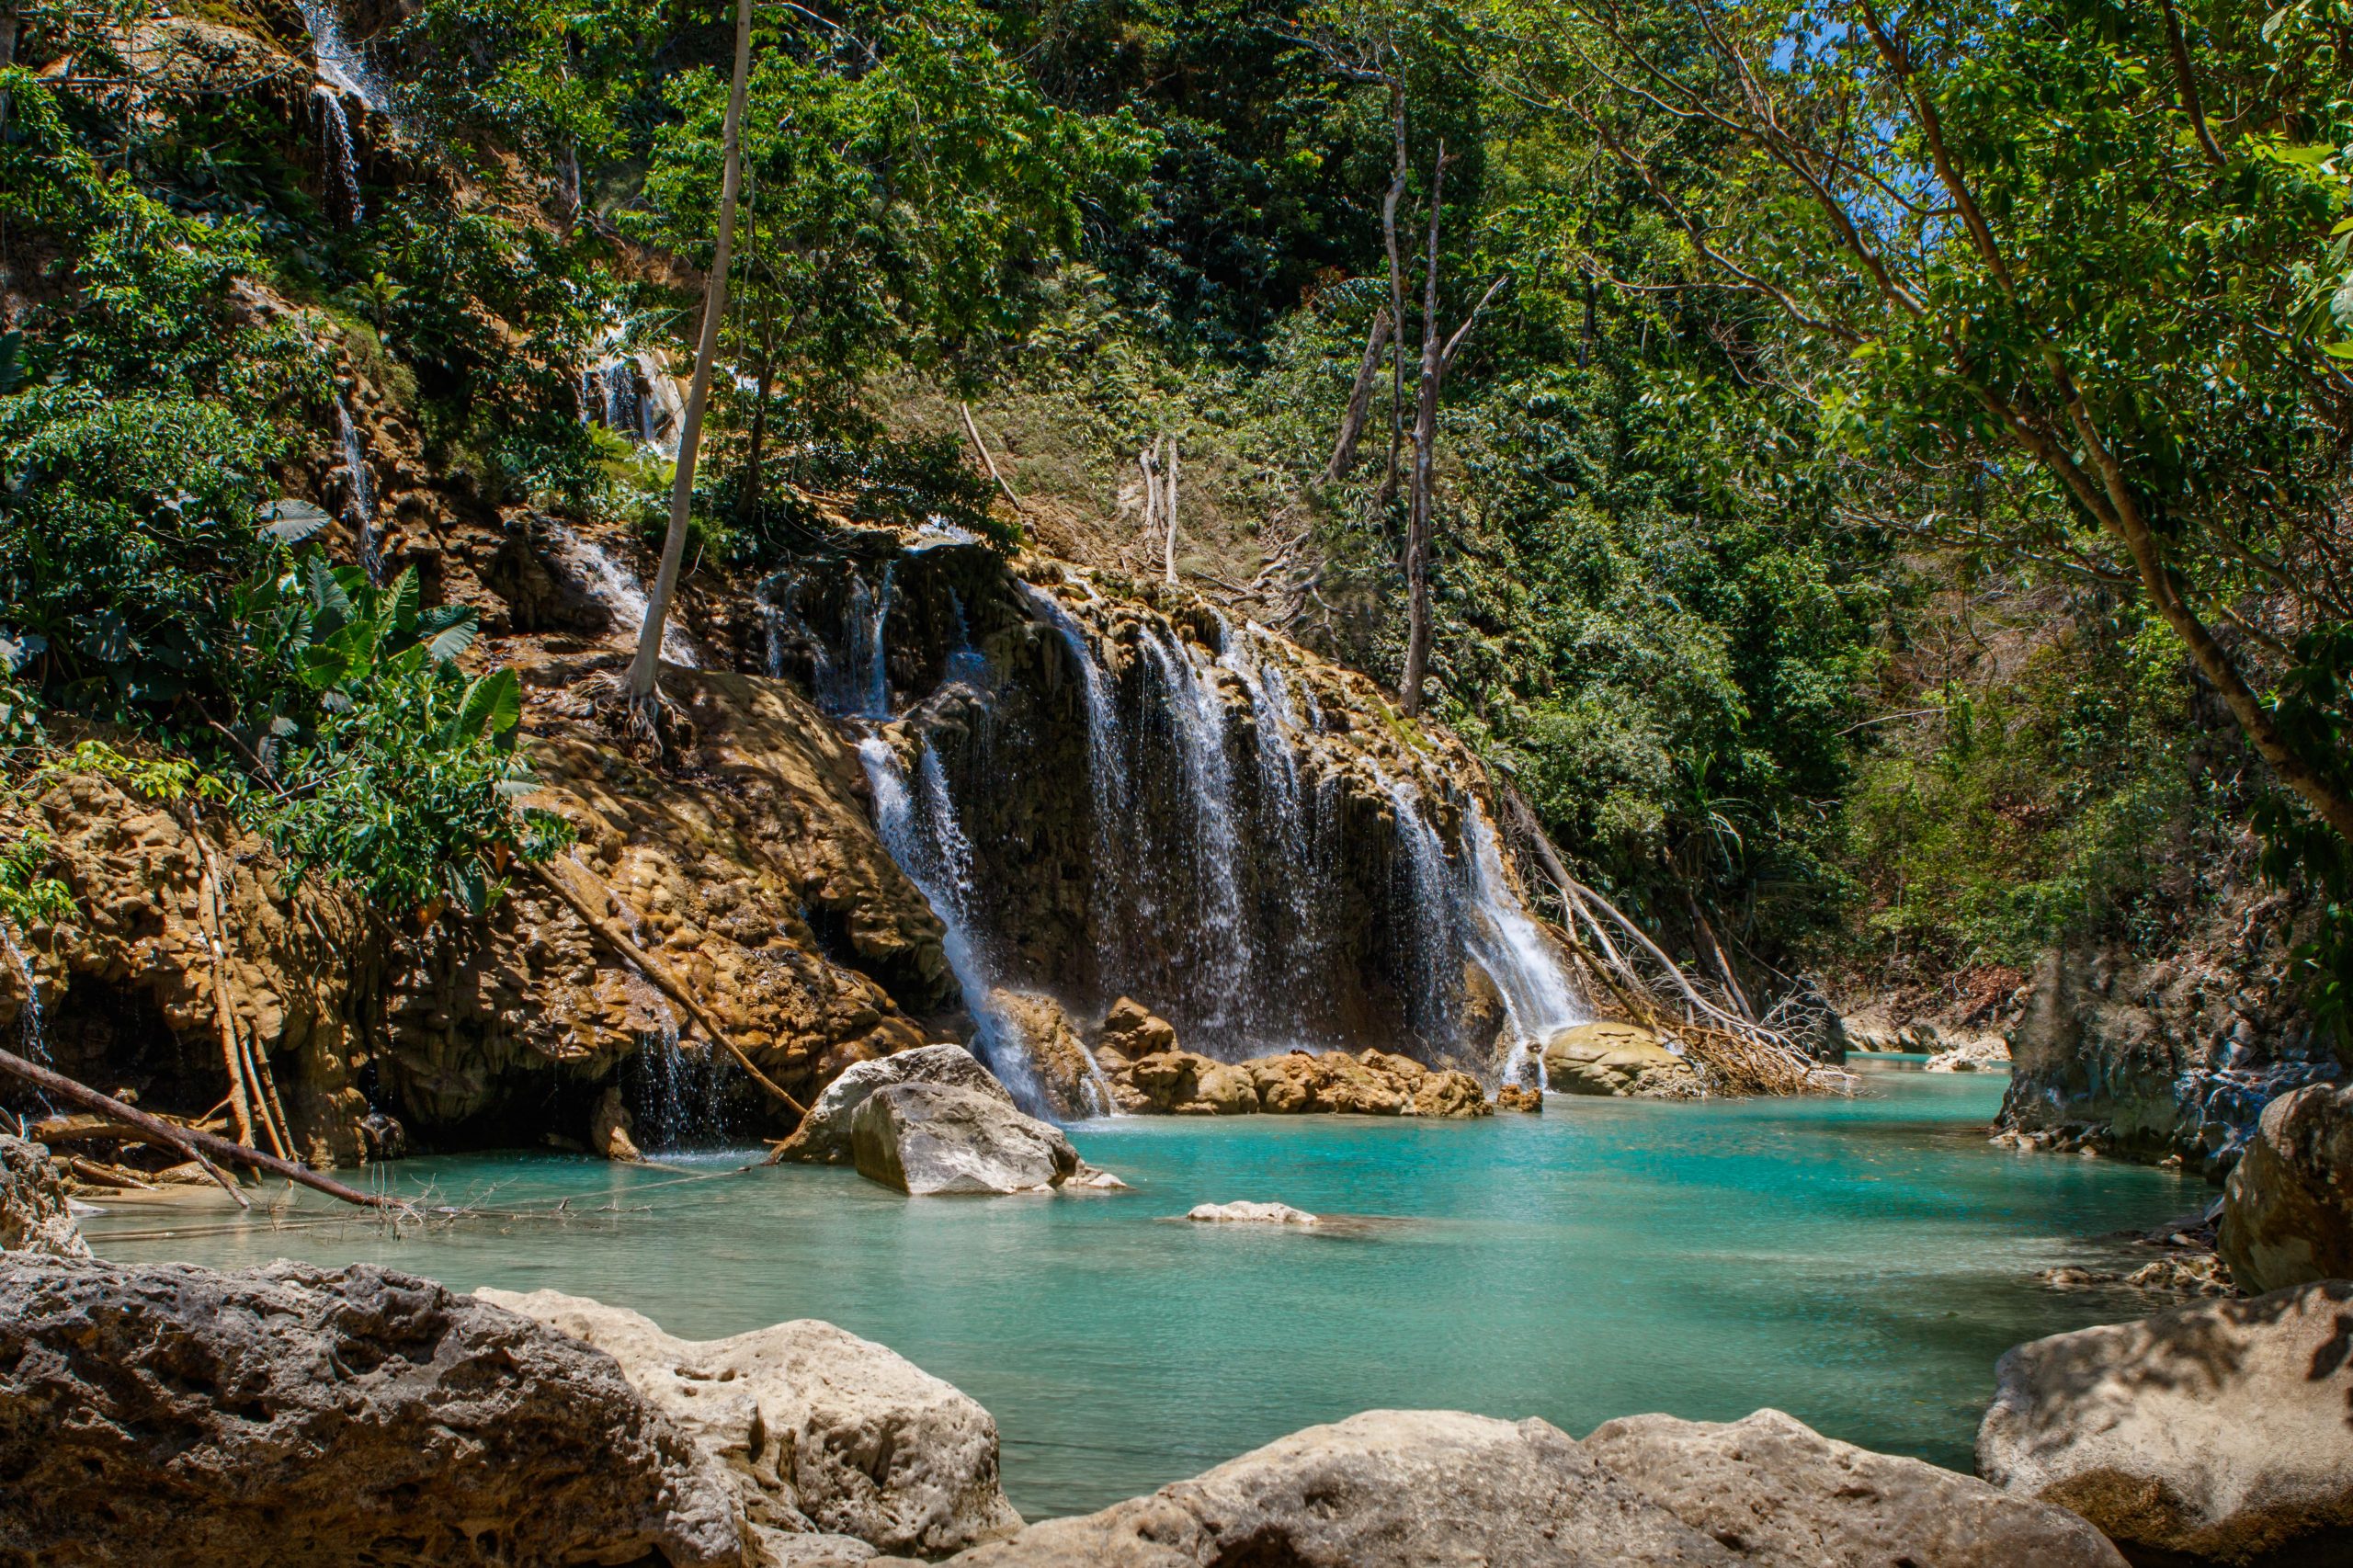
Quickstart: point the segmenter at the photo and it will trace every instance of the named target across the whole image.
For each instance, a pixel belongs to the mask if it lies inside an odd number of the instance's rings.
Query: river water
[[[2128,1248],[2103,1234],[2153,1225],[2203,1205],[2203,1184],[2104,1160],[2005,1152],[1984,1141],[2005,1079],[1866,1062],[1856,1098],[1665,1104],[1553,1097],[1546,1114],[1452,1123],[1325,1118],[1123,1119],[1073,1129],[1084,1154],[1134,1184],[1127,1195],[908,1201],[840,1169],[756,1168],[715,1154],[641,1169],[556,1153],[419,1159],[393,1167],[402,1190],[480,1212],[421,1237],[400,1239],[309,1198],[240,1221],[217,1196],[116,1203],[85,1228],[103,1256],[239,1267],[279,1256],[381,1262],[465,1287],[554,1288],[637,1308],[682,1336],[713,1338],[794,1317],[823,1317],[891,1346],[980,1399],[1000,1422],[1006,1490],[1029,1518],[1088,1510],[1185,1476],[1303,1425],[1371,1407],[1441,1406],[1551,1420],[1578,1436],[1612,1415],[1654,1410],[1719,1420],[1777,1405],[1836,1437],[1965,1469],[1997,1355],[2021,1340],[2165,1305],[2123,1290],[2056,1292],[2032,1277],[2059,1263],[2118,1266]],[[1175,1222],[1195,1202],[1263,1199],[1381,1221],[1326,1235]]]

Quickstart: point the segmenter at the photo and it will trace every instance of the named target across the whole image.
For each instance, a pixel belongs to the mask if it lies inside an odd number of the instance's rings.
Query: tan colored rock
[[[63,1187],[49,1163],[49,1150],[43,1145],[0,1134],[0,1251],[39,1254],[65,1258],[89,1257],[92,1254],[73,1216]]]
[[[1494,1104],[1494,1110],[1541,1114],[1543,1108],[1543,1093],[1537,1087],[1507,1084],[1499,1087]]]
[[[1706,1423],[1651,1414],[1607,1422],[1579,1445],[1586,1455],[1693,1528],[1733,1550],[1740,1561],[1800,1568],[1884,1568],[1904,1562],[1957,1568],[2123,1568],[2124,1560],[2096,1528],[2063,1508],[2009,1494],[1982,1481],[1908,1458],[1882,1455],[1824,1437],[1785,1414],[1768,1408],[1735,1423]]]
[[[479,1297],[585,1342],[612,1357],[632,1386],[724,1468],[745,1517],[762,1531],[772,1560],[782,1562],[843,1555],[843,1547],[810,1531],[856,1538],[870,1550],[938,1555],[1010,1535],[1021,1523],[1000,1487],[998,1434],[993,1419],[975,1401],[889,1350],[821,1321],[798,1319],[714,1342],[680,1340],[637,1312],[547,1290],[518,1294],[483,1289]]]
[[[1054,1117],[1066,1120],[1108,1114],[1113,1109],[1093,1059],[1063,1006],[1051,996],[1000,988],[991,993],[987,1005],[1019,1032],[1040,1092]]]
[[[951,1558],[957,1568],[1727,1568],[1745,1561],[1610,1474],[1558,1429],[1536,1419],[1514,1423],[1449,1411],[1375,1411],[1298,1432],[1188,1480],[1091,1515],[1030,1525],[1014,1539]]]
[[[633,1120],[618,1086],[608,1086],[599,1098],[592,1115],[589,1136],[589,1151],[609,1160],[621,1163],[640,1163],[643,1156],[633,1139]]]
[[[2265,1108],[2256,1131],[2226,1185],[2217,1245],[2241,1289],[2259,1292],[2323,1278],[2353,1278],[2353,1085],[2313,1085],[2280,1096]]]
[[[2240,1563],[2269,1552],[2353,1540],[2353,1283],[2325,1280],[2245,1301],[2207,1301],[2177,1307],[2141,1321],[2084,1329],[2015,1346],[1996,1364],[1997,1392],[1977,1436],[1977,1470],[2005,1490],[2071,1508],[2131,1551]]]
[[[1173,1026],[1131,998],[1122,996],[1110,1008],[1104,1024],[1097,1048],[1107,1045],[1131,1060],[1179,1049],[1177,1035]]]
[[[1688,1062],[1648,1030],[1622,1023],[1591,1023],[1561,1031],[1545,1043],[1543,1058],[1547,1085],[1555,1092],[1586,1095],[1649,1097],[1695,1097],[1704,1090],[1699,1077]]]
[[[1166,1113],[1205,1115],[1245,1114],[1260,1109],[1256,1084],[1249,1072],[1187,1051],[1168,1051],[1138,1059],[1128,1071],[1127,1081],[1142,1095],[1152,1109]]]

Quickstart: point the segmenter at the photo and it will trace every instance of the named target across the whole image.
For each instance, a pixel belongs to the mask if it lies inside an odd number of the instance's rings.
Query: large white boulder
[[[827,1085],[800,1126],[778,1150],[772,1159],[835,1164],[851,1164],[851,1120],[859,1106],[878,1089],[900,1083],[928,1083],[950,1085],[992,1096],[1009,1108],[1017,1108],[1009,1092],[967,1049],[955,1043],[923,1047],[853,1064]]]
[[[1981,1475],[2009,1491],[2061,1505],[2084,1516],[2127,1548],[2221,1562],[2245,1562],[2275,1550],[2334,1540],[2353,1562],[2353,1283],[2326,1280],[2249,1300],[2207,1301],[2177,1307],[2138,1322],[2099,1326],[2041,1339],[2009,1350],[1996,1367],[1997,1392],[1978,1434],[1977,1462]]]
[[[725,1467],[745,1517],[774,1562],[865,1555],[832,1537],[849,1537],[874,1549],[928,1557],[1012,1534],[1022,1523],[1001,1489],[997,1427],[975,1401],[888,1349],[818,1320],[795,1320],[714,1342],[683,1341],[638,1312],[548,1290],[519,1294],[483,1289],[478,1296],[588,1344],[612,1357],[631,1385]]]
[[[1023,1113],[995,1096],[950,1084],[904,1083],[879,1088],[861,1103],[852,1119],[853,1157],[859,1175],[913,1196],[1043,1193],[1090,1173],[1061,1130]]]

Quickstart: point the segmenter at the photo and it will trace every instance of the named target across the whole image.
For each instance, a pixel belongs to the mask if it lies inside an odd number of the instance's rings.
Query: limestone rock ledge
[[[536,1323],[424,1279],[361,1264],[333,1271],[290,1263],[230,1274],[183,1265],[131,1266],[11,1254],[0,1257],[0,1560],[70,1568],[168,1562],[178,1568],[339,1568],[358,1561],[392,1568],[667,1562],[671,1568],[738,1568],[745,1557],[728,1485],[718,1466],[631,1389],[610,1357]]]
[[[998,1433],[992,1416],[972,1398],[885,1347],[818,1320],[798,1320],[707,1343],[679,1339],[638,1312],[550,1290],[519,1294],[484,1289],[476,1296],[592,1346],[613,1358],[632,1387],[723,1467],[744,1516],[775,1557],[826,1551],[857,1554],[857,1546],[807,1539],[812,1530],[889,1551],[937,1556],[1010,1535],[1022,1527],[1000,1483]]]
[[[46,1146],[0,1134],[0,1252],[18,1252],[70,1258],[88,1257],[91,1252],[76,1225],[62,1184],[50,1164]]]
[[[2240,1287],[2256,1293],[2321,1279],[2353,1278],[2353,1085],[2313,1085],[2281,1096],[2264,1108],[2256,1131],[2226,1184],[2217,1245]]]

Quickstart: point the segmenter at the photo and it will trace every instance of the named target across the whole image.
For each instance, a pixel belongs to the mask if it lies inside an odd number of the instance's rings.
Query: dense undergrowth
[[[1811,968],[1865,982],[2023,963],[2064,935],[2167,941],[2184,912],[2250,876],[2259,830],[2272,872],[2323,911],[2347,885],[2344,844],[2290,793],[2083,503],[1951,399],[1940,343],[2010,358],[1980,378],[2040,419],[2018,295],[1971,257],[1954,204],[1930,182],[1914,101],[1868,57],[1765,49],[1776,93],[1854,149],[1818,165],[1719,111],[1666,112],[1704,87],[1711,46],[1675,0],[1531,25],[1521,6],[1149,0],[1075,7],[919,0],[759,14],[735,284],[693,517],[700,571],[754,574],[813,546],[836,518],[947,521],[1149,574],[1165,547],[1143,535],[1139,455],[1169,441],[1183,459],[1177,563],[1192,585],[1394,684],[1404,667],[1415,339],[1373,375],[1358,461],[1342,472],[1333,449],[1376,315],[1392,307],[1382,209],[1395,204],[1405,319],[1418,339],[1426,283],[1449,334],[1494,283],[1435,404],[1431,711],[1472,740],[1580,872],[1674,939],[1711,920],[1766,993]],[[369,118],[358,187],[341,183],[292,16],[208,14],[259,38],[225,65],[157,67],[173,26],[139,8],[22,6],[0,153],[8,344],[0,396],[7,742],[19,784],[63,736],[192,761],[292,865],[404,911],[491,898],[508,858],[546,853],[551,829],[515,815],[512,680],[461,672],[468,628],[393,562],[376,571],[331,472],[337,390],[362,381],[411,426],[449,506],[489,517],[516,506],[656,536],[670,468],[579,417],[583,367],[637,349],[679,358],[713,233],[728,36],[718,6],[423,0],[393,16],[349,17],[394,114]],[[2147,17],[2074,3],[2008,11],[1945,4],[1901,19],[1966,153],[2001,169],[1995,222],[2110,335],[2065,342],[2147,499],[2182,583],[2325,794],[2346,777],[2341,536],[2346,240],[2340,12],[2291,6],[2265,37],[2185,6],[2215,130],[2191,121]],[[2123,259],[2067,239],[2120,208],[2164,210],[2191,228]],[[2110,181],[2047,156],[2050,129],[2135,149]],[[1866,199],[1868,244],[1790,182],[1805,171]],[[971,460],[965,404],[1025,504],[1016,515]],[[37,846],[0,856],[0,898],[38,897]],[[2347,960],[2325,939],[2308,957],[2324,1008]],[[2103,267],[2174,314],[2099,294]],[[1655,88],[1613,103],[1612,61]]]

